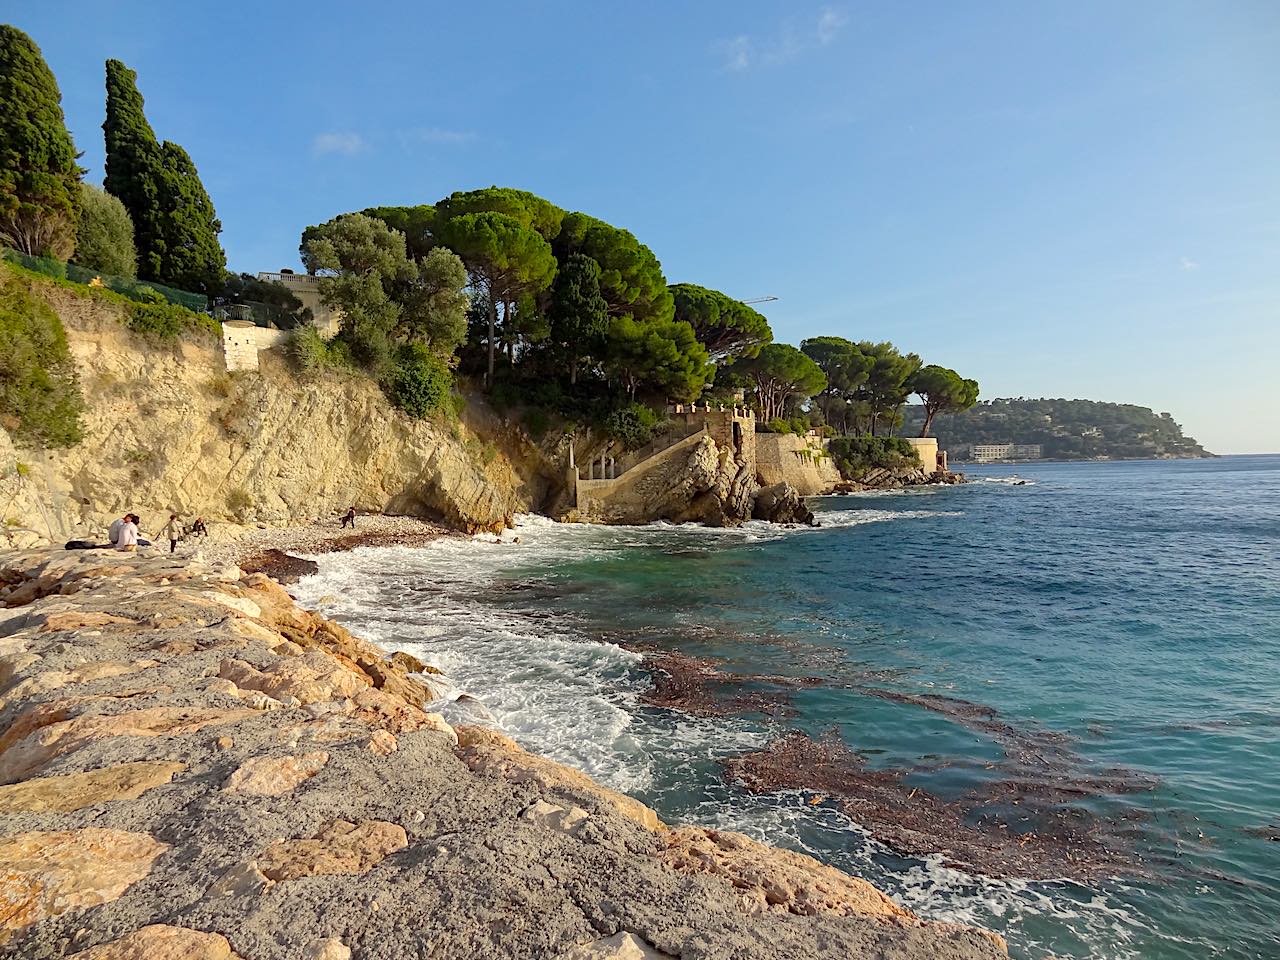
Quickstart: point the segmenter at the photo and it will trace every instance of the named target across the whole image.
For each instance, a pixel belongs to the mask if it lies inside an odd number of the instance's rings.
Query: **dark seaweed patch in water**
[[[727,779],[756,794],[801,788],[837,802],[845,813],[893,850],[912,857],[941,853],[952,866],[995,877],[1090,879],[1123,874],[1147,875],[1135,848],[1137,813],[1107,819],[1081,805],[1062,805],[1063,796],[1095,795],[1091,791],[1111,792],[1110,788],[1145,789],[1146,784],[1128,779],[1053,783],[994,780],[987,792],[950,803],[904,781],[910,770],[869,770],[862,756],[849,749],[833,731],[816,740],[800,732],[791,732],[763,750],[723,761]]]
[[[652,688],[641,698],[647,705],[678,710],[698,716],[736,716],[744,714],[760,714],[783,717],[795,716],[796,712],[791,705],[791,690],[797,687],[819,685],[821,678],[790,678],[764,675],[730,674],[716,670],[718,661],[667,651],[646,651],[644,666],[651,672]]]

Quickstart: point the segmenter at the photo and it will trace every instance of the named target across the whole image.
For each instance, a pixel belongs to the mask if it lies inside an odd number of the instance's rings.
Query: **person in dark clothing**
[[[354,531],[355,527],[355,519],[356,515],[354,506],[351,506],[341,520],[341,527],[344,528],[349,525]]]
[[[182,527],[176,514],[171,514],[168,522],[163,530],[164,537],[168,538],[170,543],[170,552],[174,553],[179,540],[183,535]]]
[[[194,536],[201,536],[208,537],[208,532],[206,524],[203,517],[197,517],[192,525],[191,534]]]

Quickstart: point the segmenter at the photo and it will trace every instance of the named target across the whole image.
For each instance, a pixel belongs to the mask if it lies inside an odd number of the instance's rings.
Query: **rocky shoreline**
[[[0,949],[26,958],[250,960],[441,957],[616,958],[768,958],[777,957],[988,958],[1005,956],[1003,940],[982,930],[920,920],[866,883],[811,860],[731,833],[662,824],[653,811],[569,768],[527,753],[494,729],[448,725],[431,707],[430,668],[401,653],[390,655],[296,604],[270,576],[179,556],[38,550],[0,556]]]

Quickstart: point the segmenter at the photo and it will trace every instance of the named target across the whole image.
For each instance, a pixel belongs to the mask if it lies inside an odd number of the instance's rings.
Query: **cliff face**
[[[327,374],[303,380],[277,352],[262,353],[260,371],[226,374],[219,344],[213,339],[155,343],[127,331],[115,307],[50,287],[46,294],[63,319],[86,401],[84,441],[67,451],[14,450],[8,436],[0,429],[0,514],[15,543],[57,542],[74,537],[100,538],[109,521],[129,509],[142,514],[145,529],[155,532],[171,512],[244,522],[290,522],[335,515],[348,508],[431,517],[468,531],[502,528],[514,513],[536,508],[547,495],[555,475],[542,452],[477,402],[469,402],[459,423],[414,421],[391,406],[376,385],[364,378]]]

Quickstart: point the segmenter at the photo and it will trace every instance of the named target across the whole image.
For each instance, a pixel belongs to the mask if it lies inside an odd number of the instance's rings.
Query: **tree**
[[[516,303],[526,295],[539,293],[549,287],[556,274],[556,260],[546,239],[535,230],[508,214],[486,211],[454,216],[437,225],[437,235],[442,242],[461,258],[470,275],[471,285],[484,300],[487,307],[487,365],[486,384],[492,386],[494,380],[498,309],[501,304],[504,327],[514,323]]]
[[[834,426],[839,421],[841,433],[848,433],[848,424],[851,414],[856,419],[859,409],[854,399],[858,390],[866,381],[874,362],[873,358],[863,354],[856,344],[844,338],[828,336],[805,339],[800,346],[801,351],[815,362],[827,377],[827,387],[817,395],[816,400],[828,424]]]
[[[467,301],[463,289],[467,276],[460,260],[446,249],[433,250],[418,263],[408,257],[404,235],[376,219],[359,213],[342,215],[324,224],[304,230],[300,251],[307,272],[320,275],[320,294],[325,303],[343,312],[340,336],[357,362],[375,374],[383,373],[398,345],[413,344],[427,346],[442,356],[450,356],[465,334]]]
[[[107,111],[103,126],[106,146],[106,190],[121,200],[134,223],[139,277],[216,296],[225,280],[225,254],[217,238],[221,225],[189,155],[179,146],[167,141],[160,144],[146,119],[143,99],[136,86],[136,73],[117,60],[106,61]]]
[[[438,245],[432,232],[436,216],[436,208],[429,204],[409,206],[389,206],[369,208],[361,211],[365,215],[381,220],[389,227],[405,234],[407,253],[415,260],[423,257]]]
[[[926,437],[935,416],[941,412],[958,412],[969,409],[976,403],[979,387],[976,380],[962,378],[952,369],[930,364],[919,369],[911,378],[909,383],[910,389],[921,397],[925,415],[919,436]]]
[[[442,222],[467,214],[488,212],[504,214],[535,231],[548,241],[554,240],[560,231],[565,212],[554,204],[530,192],[512,188],[493,186],[471,191],[457,191],[435,204],[436,221]]]
[[[872,364],[865,381],[855,392],[855,399],[866,403],[869,414],[871,435],[875,435],[880,421],[885,418],[894,421],[911,392],[910,379],[921,366],[921,360],[917,354],[902,354],[890,342],[874,343],[865,341],[857,344],[858,349],[863,355],[871,358]]]
[[[569,213],[564,216],[555,245],[556,256],[563,262],[576,252],[593,258],[601,267],[600,290],[609,305],[610,316],[630,315],[641,321],[670,321],[674,314],[674,301],[656,256],[629,232],[582,213]]]
[[[609,330],[608,304],[600,293],[600,265],[583,254],[572,254],[561,266],[554,285],[549,309],[550,333],[554,348],[569,364],[571,384],[576,384],[579,365],[585,359],[599,355]]]
[[[81,184],[81,213],[77,229],[74,260],[78,265],[108,274],[132,278],[136,273],[136,254],[133,236],[133,225],[122,203],[115,197],[101,189],[89,184]]]
[[[464,289],[467,283],[466,268],[458,256],[448,249],[436,247],[419,259],[417,277],[404,293],[401,326],[394,336],[405,341],[427,343],[441,355],[451,355],[466,339],[468,299]]]
[[[633,400],[639,390],[656,392],[677,400],[691,400],[698,396],[714,375],[715,368],[709,361],[709,356],[689,325],[681,321],[644,321],[626,315],[611,319],[606,348],[606,363],[614,377],[620,380]]]
[[[766,318],[748,305],[723,293],[693,284],[683,283],[669,286],[674,302],[674,318],[689,323],[700,341],[707,349],[713,361],[718,363],[756,355],[763,345],[772,341],[772,332]]]
[[[80,418],[84,404],[80,393],[75,364],[71,356],[61,321],[53,309],[27,285],[15,278],[0,287],[0,420],[20,444],[41,447],[62,447],[75,445],[83,436]]]
[[[37,45],[24,33],[11,25],[0,25],[0,241],[26,254],[67,259],[72,255],[81,199],[78,154],[65,124],[59,88]]]
[[[794,397],[810,397],[827,387],[827,377],[815,362],[795,347],[787,344],[771,343],[762,347],[757,356],[740,359],[729,368],[732,375],[745,376],[753,383],[761,417],[765,422],[783,416],[787,400]]]

